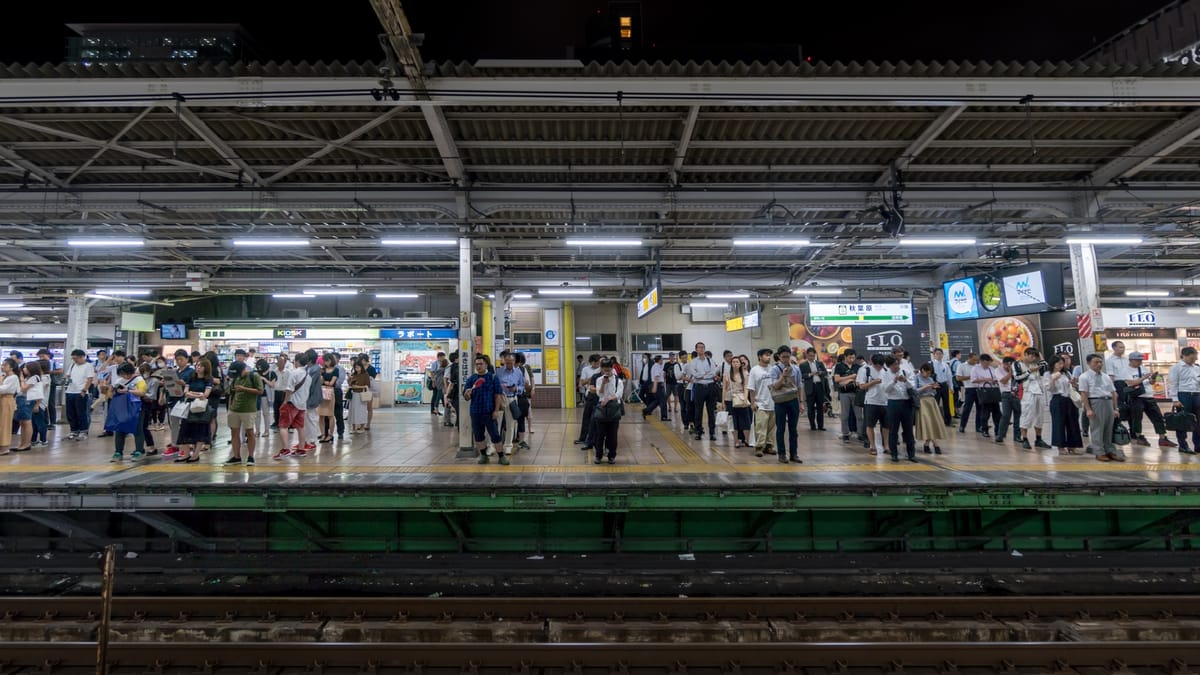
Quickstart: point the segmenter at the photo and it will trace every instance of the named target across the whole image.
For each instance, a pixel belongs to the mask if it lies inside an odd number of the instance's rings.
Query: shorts
[[[1021,413],[1018,427],[1024,429],[1034,428],[1040,429],[1046,426],[1046,417],[1048,410],[1047,400],[1044,394],[1028,394],[1021,400]]]
[[[305,411],[297,408],[290,402],[286,402],[280,407],[279,422],[280,429],[303,429],[305,426]]]
[[[18,395],[15,400],[15,405],[14,420],[19,421],[28,421],[32,419],[33,403],[24,396]]]
[[[250,429],[254,428],[257,420],[258,412],[236,412],[230,411],[227,416],[227,423],[230,429],[237,429],[241,428]]]
[[[473,437],[476,442],[483,442],[486,436],[490,436],[492,443],[500,443],[502,439],[499,431],[497,422],[493,417],[492,413],[471,413],[471,418]]]
[[[865,428],[870,429],[879,424],[886,427],[887,423],[887,406],[868,404],[864,406]]]

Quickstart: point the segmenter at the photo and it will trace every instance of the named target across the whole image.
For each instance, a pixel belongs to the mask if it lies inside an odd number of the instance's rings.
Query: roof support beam
[[[1200,108],[1178,119],[1092,173],[1088,180],[1091,185],[1107,185],[1116,180],[1130,177],[1144,170],[1159,160],[1171,154],[1183,146],[1200,137]]]
[[[682,170],[698,118],[700,106],[694,105],[689,107],[683,126],[680,139],[675,149],[673,165],[669,172],[670,183],[674,185],[678,184],[678,174]]]
[[[97,139],[8,116],[0,115],[0,123],[83,143],[98,148],[106,147],[106,143]],[[110,149],[144,159],[175,166],[180,166],[190,168],[202,173],[213,175],[232,180],[236,180],[237,176],[226,171],[158,155],[148,152],[124,147],[119,144],[113,144]]]
[[[111,149],[135,126],[155,109],[152,107],[147,107],[137,115],[123,127],[107,142],[103,146],[99,147],[91,157],[73,171],[67,178],[65,182],[69,184],[89,167],[104,154]]]
[[[399,107],[395,107],[372,120],[337,139],[332,141],[327,141],[325,147],[290,165],[266,178],[265,184],[270,185],[327,155],[391,119],[403,110]]]
[[[184,123],[206,142],[225,160],[242,173],[255,185],[263,185],[262,177],[246,162],[217,134],[193,111],[180,104],[179,110],[180,116]]]
[[[385,32],[403,73],[412,87],[414,97],[419,100],[429,100],[422,62],[408,19],[399,0],[371,0],[371,4]],[[439,106],[423,106],[422,112],[447,173],[457,184],[462,185],[466,178],[461,156],[444,114],[443,108]]]
[[[51,185],[61,188],[67,187],[67,183],[58,177],[53,173],[36,165],[4,145],[0,145],[0,158],[17,168],[34,176]]]
[[[874,182],[877,187],[887,186],[893,179],[894,172],[906,170],[916,157],[922,152],[951,124],[966,110],[966,106],[954,106],[946,109],[924,129],[920,135],[910,143],[898,157],[893,160],[891,167],[883,172]]]

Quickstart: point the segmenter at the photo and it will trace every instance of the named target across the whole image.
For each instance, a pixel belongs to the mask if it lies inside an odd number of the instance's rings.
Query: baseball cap
[[[1142,353],[1138,352],[1133,352],[1128,355],[1128,359],[1132,361],[1133,360],[1144,360],[1146,356]]]

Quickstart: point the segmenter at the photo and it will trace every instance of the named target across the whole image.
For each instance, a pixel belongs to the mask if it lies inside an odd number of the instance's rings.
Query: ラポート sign
[[[883,302],[869,301],[849,303],[810,302],[808,303],[809,313],[809,325],[816,326],[856,325],[913,325],[913,308],[911,302]]]

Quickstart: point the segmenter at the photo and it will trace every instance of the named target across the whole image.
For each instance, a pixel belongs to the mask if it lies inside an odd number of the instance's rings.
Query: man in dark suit
[[[831,399],[831,392],[829,372],[824,363],[818,360],[815,348],[808,348],[805,353],[805,360],[800,363],[799,368],[802,378],[809,422],[811,430],[824,430],[825,410],[826,405]]]

